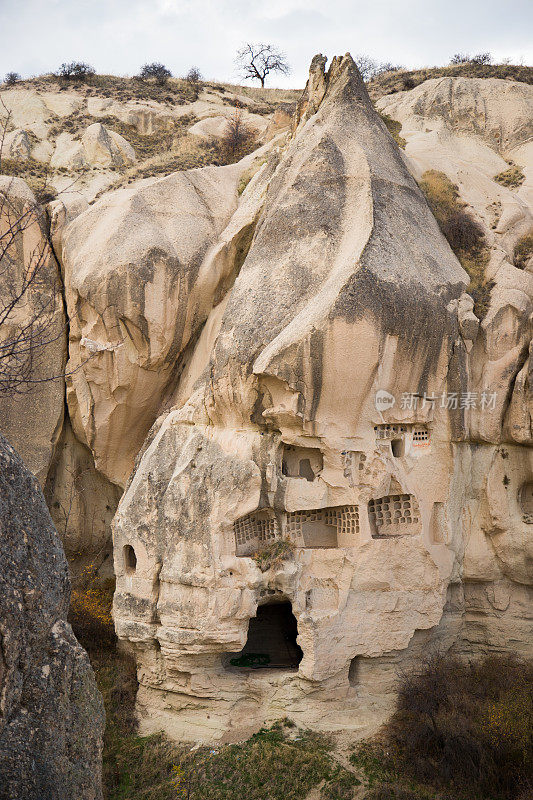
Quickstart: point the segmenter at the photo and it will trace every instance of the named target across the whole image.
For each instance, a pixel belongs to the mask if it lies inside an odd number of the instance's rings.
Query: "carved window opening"
[[[296,669],[304,655],[297,641],[298,631],[296,618],[292,612],[291,602],[283,602],[272,602],[258,607],[256,616],[249,620],[248,634],[246,643],[243,649],[229,659],[228,668],[252,669],[264,668],[269,669]]]
[[[307,448],[290,445],[285,445],[283,450],[282,467],[282,474],[288,477],[304,478],[308,481],[313,481],[323,468],[323,456],[321,452],[318,448]]]
[[[533,482],[531,481],[523,484],[519,491],[518,500],[519,498],[519,504],[523,515],[521,519],[528,524],[533,524]]]
[[[357,686],[359,682],[360,662],[360,657],[356,655],[350,662],[348,677],[350,687],[351,686]]]
[[[376,441],[390,441],[394,457],[400,457],[404,455],[405,451],[405,441],[409,439],[409,434],[414,447],[421,447],[430,445],[430,434],[426,425],[399,424],[382,424],[374,426]]]
[[[374,431],[376,436],[376,440],[387,440],[399,438],[405,435],[408,429],[406,425],[398,424],[382,424],[374,426]]]
[[[125,570],[127,574],[131,574],[135,573],[137,564],[137,558],[134,549],[131,545],[125,545],[123,548],[123,554],[124,564]]]
[[[419,506],[415,497],[407,494],[398,494],[370,500],[368,507],[369,517],[373,538],[386,538],[419,533],[421,527]]]
[[[405,441],[402,437],[401,439],[395,439],[391,440],[391,447],[392,453],[395,458],[399,458],[404,456],[405,452]]]
[[[360,527],[359,522],[359,511],[358,506],[348,505],[314,510],[290,512],[286,518],[286,532],[292,540],[308,548],[318,548],[339,547],[339,536],[351,536],[359,533]]]
[[[233,522],[236,551],[236,556],[243,556],[250,555],[269,542],[280,537],[280,530],[278,521],[274,515],[273,511],[267,509],[249,514]]]
[[[333,548],[353,545],[353,537],[360,532],[360,522],[359,507],[355,505],[348,505],[321,509],[296,511],[285,514],[282,521],[283,531],[297,546],[307,548]],[[272,508],[254,512],[234,521],[233,525],[235,542],[236,556],[249,556],[271,541],[281,537],[282,530]]]
[[[342,451],[343,476],[347,479],[349,487],[353,487],[359,480],[362,476],[361,474],[365,468],[366,464],[366,456],[364,452],[360,451]]]
[[[417,426],[413,428],[413,433],[412,435],[414,445],[426,445],[430,443],[430,438],[429,431],[426,426]]]

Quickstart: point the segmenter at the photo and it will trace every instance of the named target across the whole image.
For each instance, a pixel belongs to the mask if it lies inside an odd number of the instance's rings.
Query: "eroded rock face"
[[[472,331],[464,338],[471,341],[468,363],[470,388],[479,395],[483,392],[497,395],[497,403],[490,413],[469,411],[469,436],[474,440],[496,444],[502,441],[531,444],[531,399],[528,380],[533,302],[533,276],[530,270],[515,268],[513,255],[516,242],[533,226],[533,153],[530,142],[533,113],[533,86],[492,79],[445,78],[426,82],[412,91],[380,98],[378,108],[401,123],[408,166],[418,180],[428,168],[442,171],[458,188],[461,199],[484,231],[490,255],[485,277],[493,285],[488,312],[480,323],[478,332]],[[519,164],[524,180],[516,186],[503,186],[494,178],[510,166],[507,161]]]
[[[146,731],[165,727],[173,736],[200,739],[240,736],[243,729],[287,713],[303,723],[328,728],[376,728],[390,709],[395,671],[435,645],[473,652],[484,647],[530,652],[531,623],[525,608],[531,593],[531,559],[525,505],[533,476],[527,449],[476,446],[479,428],[500,430],[509,386],[503,381],[488,382],[484,409],[473,411],[463,399],[490,371],[483,331],[464,290],[469,280],[443,238],[405,162],[371,105],[351,57],[335,58],[326,74],[322,56],[313,59],[309,82],[296,114],[293,137],[272,173],[254,178],[242,199],[266,181],[251,246],[234,283],[199,342],[193,380],[184,374],[173,396],[175,406],[160,416],[146,441],[113,523],[117,586],[114,615],[119,636],[133,646],[139,663],[139,707]],[[502,353],[528,339],[521,321],[502,325],[495,337]],[[243,652],[269,656],[272,669],[254,670],[230,661]],[[289,552],[261,568],[251,556],[282,540]]]
[[[55,150],[50,162],[52,167],[56,168],[60,167],[74,169],[84,167],[117,168],[131,164],[136,160],[134,148],[119,134],[106,128],[100,123],[94,123],[88,127],[79,141],[67,132],[61,133],[58,137]]]
[[[0,797],[9,800],[16,798],[62,800],[68,797],[80,800],[98,800],[102,799],[101,780],[101,760],[104,719],[103,705],[87,655],[76,640],[66,619],[69,601],[69,583],[67,565],[58,535],[55,530],[37,482],[5,439],[0,435],[0,771]]]
[[[66,359],[66,328],[62,292],[62,283],[57,262],[48,241],[46,217],[26,183],[20,179],[0,176],[0,253],[2,260],[0,275],[1,308],[6,310],[9,297],[16,297],[25,282],[28,287],[7,317],[2,319],[0,339],[5,342],[15,336],[32,320],[41,326],[41,334],[35,337],[30,383],[18,386],[14,397],[3,393],[0,397],[0,430],[15,444],[25,463],[44,485],[63,421],[65,384],[63,376]],[[12,360],[9,369],[16,373],[19,366]],[[10,236],[10,230],[16,230],[16,235]],[[2,352],[4,369],[7,363]]]
[[[124,486],[146,435],[156,417],[167,392],[172,391],[183,366],[179,358],[199,334],[213,307],[221,301],[234,277],[234,261],[226,254],[233,244],[223,242],[212,251],[237,207],[237,183],[243,167],[237,166],[198,169],[146,181],[107,196],[80,215],[65,229],[62,245],[68,311],[71,318],[67,391],[69,411],[76,437],[92,451],[97,469],[116,485]]]

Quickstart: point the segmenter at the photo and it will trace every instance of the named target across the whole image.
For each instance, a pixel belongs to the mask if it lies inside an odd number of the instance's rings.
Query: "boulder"
[[[64,132],[59,135],[56,141],[56,147],[51,160],[51,167],[58,168],[78,169],[89,166],[103,168],[113,168],[122,167],[135,161],[135,153],[133,147],[121,136],[115,132],[109,131],[100,123],[94,123],[87,128],[80,141],[76,140],[71,134]]]
[[[100,123],[94,123],[88,127],[82,137],[82,143],[86,160],[89,165],[99,167],[119,167],[135,162],[135,152],[132,146],[121,136],[117,132],[109,131]]]
[[[38,483],[6,440],[0,436],[0,601],[0,795],[2,799],[51,800],[101,800],[102,740],[105,720],[102,699],[98,691],[88,657],[77,641],[66,619],[69,603],[69,583],[67,563]]]
[[[55,169],[63,168],[66,169],[79,169],[85,167],[87,164],[83,147],[81,143],[71,134],[67,132],[61,132],[57,138],[55,144],[55,149],[50,161],[50,166]]]
[[[30,140],[26,131],[20,128],[10,132],[5,135],[1,144],[0,155],[4,158],[12,159],[16,158],[23,159],[27,159],[31,153],[31,145]]]

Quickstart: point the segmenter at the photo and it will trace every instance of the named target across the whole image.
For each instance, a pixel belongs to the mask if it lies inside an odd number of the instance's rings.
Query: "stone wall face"
[[[499,318],[481,330],[464,289],[469,280],[446,243],[404,161],[372,107],[349,55],[324,70],[324,59],[313,59],[310,80],[296,116],[293,136],[272,173],[256,177],[240,202],[256,207],[252,244],[204,341],[202,366],[174,406],[156,421],[141,452],[114,521],[114,553],[117,582],[114,611],[117,633],[134,648],[139,667],[139,708],[146,731],[165,727],[172,735],[194,739],[240,738],[244,729],[287,714],[302,723],[327,728],[374,729],[390,711],[397,668],[421,657],[432,646],[473,653],[484,649],[530,651],[531,536],[529,532],[530,450],[518,444],[502,445],[501,431],[529,330]],[[249,622],[262,604],[290,601],[303,656],[297,668],[251,670],[229,663],[246,645]],[[285,556],[266,569],[250,556],[286,539],[290,544]]]
[[[0,435],[0,795],[3,800],[15,798],[62,800],[67,797],[79,800],[101,800],[102,742],[105,719],[102,699],[98,691],[87,654],[79,644],[66,620],[70,590],[67,563],[38,483],[6,440]]]

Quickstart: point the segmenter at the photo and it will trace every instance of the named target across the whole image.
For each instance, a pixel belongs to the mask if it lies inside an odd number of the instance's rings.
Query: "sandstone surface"
[[[2,265],[0,280],[2,309],[7,308],[8,299],[29,279],[28,289],[2,325],[0,340],[6,342],[27,322],[37,316],[44,326],[42,336],[37,337],[31,379],[33,383],[18,387],[18,393],[13,396],[0,395],[0,431],[16,444],[18,451],[26,464],[44,485],[54,449],[60,433],[63,418],[65,385],[63,376],[66,358],[66,330],[61,279],[58,265],[48,241],[46,216],[36,203],[35,196],[21,179],[0,176],[0,249]],[[35,279],[30,279],[33,270],[36,274]],[[12,368],[16,371],[17,365],[13,363]],[[10,231],[17,229],[12,237]]]
[[[533,225],[532,86],[491,79],[439,78],[377,101],[378,112],[400,123],[406,150],[400,151],[372,106],[351,58],[317,56],[311,64],[309,81],[291,119],[281,106],[270,120],[250,98],[207,85],[194,103],[175,105],[97,97],[15,95],[15,125],[38,136],[43,126],[82,114],[95,168],[90,186],[81,182],[48,206],[50,238],[62,271],[69,326],[65,421],[46,428],[40,468],[49,505],[74,572],[93,562],[109,575],[111,518],[122,495],[114,521],[115,621],[118,634],[138,659],[138,708],[144,732],[166,730],[178,739],[229,740],[287,714],[302,725],[370,733],[393,707],[395,675],[436,646],[470,656],[492,650],[532,655],[533,493],[531,362],[533,267],[515,267],[514,246]],[[258,117],[263,145],[236,165],[188,170],[145,180],[108,193],[122,168],[113,162],[113,118],[144,136],[166,135],[182,119],[196,143],[220,136],[238,100],[248,121]],[[491,293],[484,313],[476,315],[469,280],[438,227],[416,182],[429,170],[443,172],[457,187],[458,197],[484,231],[488,252],[485,277]],[[73,165],[87,150],[70,128],[54,136]],[[504,186],[495,179],[513,161],[524,173],[518,186]],[[262,669],[249,669],[253,654],[271,659]]]
[[[114,552],[117,581],[114,612],[118,635],[132,646],[140,667],[139,710],[146,731],[163,727],[176,737],[208,740],[239,737],[244,727],[287,714],[299,722],[329,729],[373,730],[391,709],[394,672],[436,645],[472,654],[487,648],[531,653],[531,553],[527,507],[532,477],[530,451],[503,439],[502,426],[513,378],[529,336],[527,275],[511,305],[503,279],[494,292],[507,293],[481,325],[465,290],[469,280],[442,235],[401,154],[374,110],[351,58],[334,59],[326,74],[324,57],[316,57],[293,125],[294,135],[274,166],[252,179],[235,214],[253,206],[256,220],[251,244],[223,304],[214,309],[168,411],[162,413],[147,438],[114,520]],[[238,659],[253,653],[270,657],[270,668],[254,670]],[[484,387],[491,404],[474,409],[462,399]],[[268,560],[269,547],[283,544],[286,555]],[[485,157],[498,170],[498,154]]]
[[[226,284],[232,280],[233,263],[222,257],[213,266],[209,253],[237,206],[237,185],[242,165],[179,172],[163,178],[147,180],[106,196],[75,218],[65,229],[62,251],[68,312],[71,320],[67,390],[69,412],[75,434],[93,452],[97,468],[113,483],[123,487],[146,435],[180,369],[180,356],[199,333],[213,306],[224,296]]]

